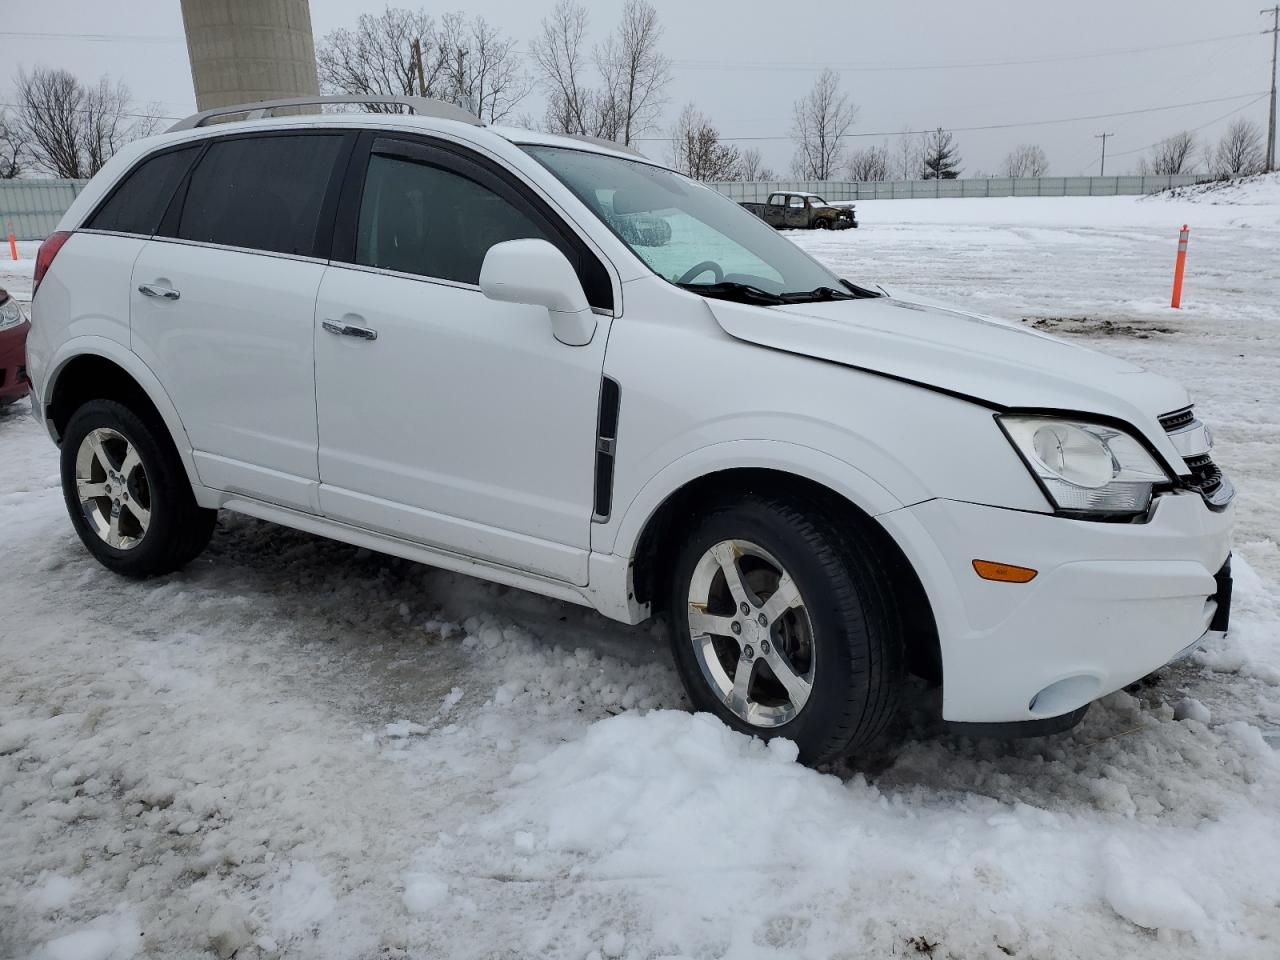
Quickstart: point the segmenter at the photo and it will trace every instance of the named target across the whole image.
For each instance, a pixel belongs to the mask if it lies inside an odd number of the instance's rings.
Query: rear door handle
[[[342,323],[326,319],[322,321],[322,328],[333,334],[347,336],[373,341],[377,339],[377,332],[370,328]]]
[[[138,291],[145,296],[159,298],[171,301],[176,301],[180,299],[180,291],[169,287],[164,287],[153,284],[147,284],[145,283],[138,286]]]

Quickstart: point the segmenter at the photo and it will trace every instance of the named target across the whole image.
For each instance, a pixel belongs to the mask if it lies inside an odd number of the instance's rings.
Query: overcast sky
[[[1076,0],[1070,4],[997,0],[860,3],[841,0],[790,0],[786,4],[753,0],[654,0],[665,29],[663,48],[674,64],[663,127],[689,99],[711,116],[726,137],[777,138],[741,141],[742,146],[758,146],[775,169],[786,171],[793,150],[788,135],[792,106],[824,65],[840,69],[844,88],[860,108],[855,134],[943,126],[956,129],[965,176],[997,172],[1004,154],[1021,142],[1038,143],[1047,151],[1053,175],[1098,173],[1098,132],[1115,132],[1108,144],[1108,173],[1132,170],[1143,147],[1177,130],[1201,127],[1200,138],[1215,138],[1235,114],[1266,124],[1267,101],[1249,102],[1268,89],[1270,45],[1256,0]],[[195,109],[178,0],[0,0],[0,61],[9,69],[40,64],[68,68],[89,81],[105,72],[125,80],[139,101],[160,101],[165,112],[179,117]],[[482,14],[516,39],[522,51],[555,0],[470,0],[467,11]],[[310,0],[316,42],[328,31],[352,24],[360,12],[383,9],[376,0]],[[964,128],[1109,114],[1209,100],[1218,102],[1102,119],[969,131]],[[623,0],[589,2],[596,39],[610,30]],[[542,116],[541,96],[536,93],[517,111]],[[645,153],[665,158],[665,144],[645,143]],[[120,39],[94,40],[66,36],[67,32],[104,35]],[[855,147],[885,139],[878,136],[852,140]],[[434,14],[455,6],[426,6]]]

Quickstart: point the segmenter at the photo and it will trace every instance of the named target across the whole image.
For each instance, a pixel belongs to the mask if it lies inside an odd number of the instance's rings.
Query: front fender
[[[633,556],[646,523],[671,495],[690,482],[720,471],[745,468],[764,468],[800,476],[833,490],[872,516],[898,509],[905,505],[871,476],[854,466],[818,449],[788,441],[743,439],[715,443],[690,452],[664,467],[646,481],[622,512],[611,544],[601,544],[595,549],[629,558]]]

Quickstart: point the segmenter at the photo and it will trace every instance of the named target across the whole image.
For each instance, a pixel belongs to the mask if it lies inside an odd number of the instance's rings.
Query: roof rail
[[[564,134],[569,138],[608,148],[616,151],[633,155],[642,159],[649,159],[637,149],[631,146],[622,144],[605,138],[586,134]]]
[[[444,101],[412,96],[360,95],[330,95],[332,96],[299,97],[264,101],[214,108],[193,114],[175,123],[166,133],[203,127],[216,118],[242,113],[247,114],[246,119],[257,119],[271,115],[275,110],[293,107],[334,104],[395,105],[405,107],[411,114],[459,121],[478,126],[484,125],[475,115],[458,106]]]

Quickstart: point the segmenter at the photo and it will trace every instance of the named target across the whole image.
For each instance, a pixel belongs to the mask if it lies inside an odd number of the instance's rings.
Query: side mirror
[[[537,239],[519,239],[496,244],[488,250],[481,268],[479,284],[484,295],[491,300],[545,307],[549,311],[554,337],[569,346],[582,346],[590,343],[595,331],[596,321],[576,273],[566,256],[548,241]]]

